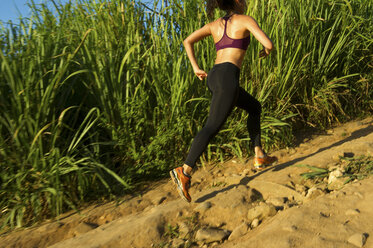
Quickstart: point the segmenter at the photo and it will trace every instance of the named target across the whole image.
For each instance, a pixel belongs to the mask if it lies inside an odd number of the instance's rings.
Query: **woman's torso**
[[[234,39],[242,39],[247,37],[251,34],[247,29],[242,23],[244,16],[235,14],[229,18],[226,27],[226,34],[229,38]],[[234,64],[240,68],[246,51],[242,49],[238,48],[233,48],[229,47],[222,49],[218,50],[216,57],[215,64],[218,64],[226,62],[230,62]],[[220,18],[210,24],[211,32],[214,42],[217,43],[223,38],[226,21],[222,18]]]

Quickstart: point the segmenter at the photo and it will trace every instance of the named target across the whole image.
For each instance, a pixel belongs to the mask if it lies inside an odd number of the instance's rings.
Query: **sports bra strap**
[[[230,16],[224,16],[223,19],[225,20],[224,31],[222,38],[216,43],[215,42],[216,51],[220,50],[221,49],[229,47],[233,48],[237,48],[241,49],[246,50],[250,42],[250,35],[244,38],[240,39],[233,39],[228,36],[226,32],[227,27],[227,23],[230,18],[233,15],[228,15]]]
[[[227,23],[229,19],[232,15],[228,16],[223,17],[223,18],[225,21],[224,33],[226,33]]]

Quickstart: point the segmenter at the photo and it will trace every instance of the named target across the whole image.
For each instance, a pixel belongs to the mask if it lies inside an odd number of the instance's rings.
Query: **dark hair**
[[[207,0],[206,6],[206,10],[209,18],[212,18],[214,15],[214,11],[216,8],[220,8],[219,9],[227,12],[227,14],[230,12],[241,14],[245,13],[246,9],[246,1],[244,0],[239,0],[238,2],[234,0]]]

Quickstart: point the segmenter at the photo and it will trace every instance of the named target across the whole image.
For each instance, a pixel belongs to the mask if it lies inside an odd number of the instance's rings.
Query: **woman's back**
[[[208,24],[210,31],[217,48],[217,54],[215,64],[226,62],[230,62],[240,67],[242,63],[250,37],[250,33],[252,32],[256,35],[257,24],[256,24],[255,20],[248,16],[244,15],[235,14],[227,18],[222,17]],[[234,41],[241,41],[242,46],[235,46],[220,48],[221,43],[222,39],[230,39]]]

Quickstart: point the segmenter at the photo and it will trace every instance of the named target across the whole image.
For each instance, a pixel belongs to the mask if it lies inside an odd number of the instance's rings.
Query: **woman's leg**
[[[231,63],[225,63],[223,64],[215,65],[213,69],[209,72],[208,79],[208,84],[209,88],[212,93],[212,98],[208,117],[205,125],[199,133],[195,137],[192,143],[189,153],[185,162],[184,168],[186,168],[186,174],[194,167],[197,160],[205,150],[210,140],[216,135],[234,107],[238,94],[238,89],[239,69]]]
[[[261,130],[260,126],[261,110],[261,103],[248,93],[241,87],[239,87],[239,92],[236,104],[236,106],[247,111],[248,113],[247,123],[247,127],[252,145],[255,149],[255,153],[262,153],[261,146],[262,148],[261,141]],[[265,154],[258,154],[257,155],[262,156]]]
[[[243,109],[247,111],[249,115],[247,119],[247,127],[251,141],[251,143],[254,148],[255,153],[254,164],[255,168],[262,169],[271,164],[277,161],[277,157],[271,156],[266,155],[266,154],[262,148],[261,141],[261,130],[260,126],[261,108],[261,103],[248,93],[242,88],[240,87],[238,96],[236,106]]]

